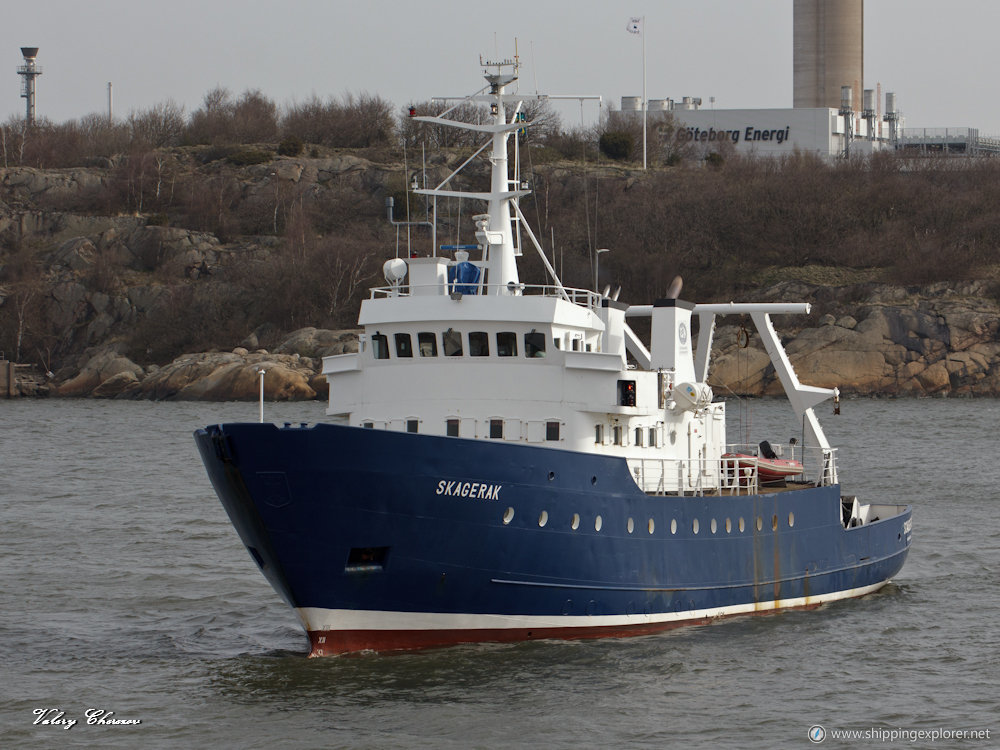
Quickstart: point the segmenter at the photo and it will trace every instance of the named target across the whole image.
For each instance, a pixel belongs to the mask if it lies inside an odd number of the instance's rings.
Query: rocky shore
[[[293,332],[273,351],[262,349],[251,350],[241,345],[228,352],[211,352],[186,354],[163,366],[141,367],[116,350],[113,344],[90,349],[81,356],[79,374],[61,383],[42,384],[32,395],[62,397],[203,401],[254,400],[259,399],[260,370],[264,370],[265,399],[287,401],[326,398],[328,392],[326,380],[321,374],[322,356],[357,351],[358,332],[325,330],[309,327]]]
[[[787,281],[764,290],[763,300],[812,299],[817,308],[836,310],[815,316],[775,316],[773,320],[802,383],[839,388],[847,396],[1000,396],[1000,306],[985,282],[912,288],[872,285],[822,287]],[[259,397],[259,369],[265,369],[265,399],[272,400],[326,399],[328,386],[321,373],[323,356],[357,351],[358,331],[303,328],[289,335],[271,351],[257,348],[253,335],[229,352],[188,353],[161,367],[140,367],[109,344],[89,349],[80,357],[77,373],[61,382],[36,383],[24,395],[159,400],[253,400]],[[718,395],[733,394],[757,396],[781,395],[781,387],[751,323],[722,317],[715,334],[715,354],[709,380]]]

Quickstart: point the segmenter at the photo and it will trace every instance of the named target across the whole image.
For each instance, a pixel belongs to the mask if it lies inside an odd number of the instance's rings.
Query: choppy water
[[[814,610],[740,619],[638,639],[469,646],[418,653],[306,660],[307,642],[295,617],[258,573],[214,496],[190,437],[194,428],[213,422],[256,419],[254,404],[169,404],[55,400],[0,402],[0,747],[313,747],[618,747],[751,748],[806,747],[808,727],[823,724],[831,746],[894,744],[838,741],[828,734],[836,729],[991,729],[991,740],[959,742],[962,747],[1000,747],[1000,526],[997,509],[1000,498],[1000,402],[989,400],[849,401],[840,417],[822,418],[831,441],[840,446],[843,489],[864,497],[914,503],[914,545],[902,574],[879,594]],[[752,408],[756,436],[783,439],[797,432],[783,402],[763,402]],[[323,418],[321,404],[268,405],[270,421],[313,421]],[[141,720],[140,725],[85,725],[87,709],[114,711],[113,718]],[[32,723],[45,708],[80,722],[69,730]],[[949,747],[955,743],[899,740],[906,747]]]

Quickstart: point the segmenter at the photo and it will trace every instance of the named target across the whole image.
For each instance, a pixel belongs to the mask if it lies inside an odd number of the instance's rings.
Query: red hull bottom
[[[367,652],[418,650],[468,643],[503,643],[550,639],[571,640],[624,637],[646,635],[689,626],[706,624],[715,620],[744,616],[752,613],[735,613],[731,615],[694,618],[686,620],[623,626],[569,628],[430,630],[372,630],[308,631],[311,649],[309,658]],[[763,610],[752,614],[766,615],[789,610],[809,610],[820,606],[822,602],[798,606]]]

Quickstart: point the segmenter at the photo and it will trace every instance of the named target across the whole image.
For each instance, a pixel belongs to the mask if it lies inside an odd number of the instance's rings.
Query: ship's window
[[[533,331],[524,334],[525,356],[531,358],[545,356],[545,337],[543,333]]]
[[[648,532],[651,536],[654,532],[655,528],[654,518],[649,518],[648,523]]]
[[[369,421],[361,423],[363,428],[373,429],[374,427],[374,423],[370,421]]]
[[[558,336],[555,336],[553,340],[554,344],[554,348],[558,350],[561,349],[561,342]]]
[[[544,527],[548,520],[548,514],[546,510],[542,510],[539,516],[538,523],[539,527]]]
[[[510,523],[514,516],[515,511],[512,507],[508,507],[505,512],[502,518],[504,525],[508,525]]]
[[[503,439],[503,419],[491,419],[489,423],[489,437],[492,439]]]
[[[396,333],[395,338],[396,356],[402,358],[409,358],[413,356],[411,338],[410,334],[406,333]]]
[[[548,421],[546,424],[546,441],[558,441],[560,438],[560,423],[557,421]]]
[[[713,518],[710,523],[711,533],[714,534],[717,532],[717,524],[716,519]]]
[[[673,535],[677,533],[677,524],[676,519],[672,519],[670,528],[671,530],[671,534]]]
[[[459,437],[459,419],[446,419],[446,435],[453,437]]]
[[[619,405],[623,406],[632,407],[636,406],[636,381],[632,380],[619,380],[618,385]]]
[[[699,521],[696,517],[693,521],[692,526],[693,533],[696,535],[699,533],[700,523],[699,525]]]
[[[778,519],[777,515],[773,515],[772,518],[772,531],[776,531],[778,527]]]
[[[571,520],[571,529],[576,530],[579,528],[580,522],[580,517],[578,513],[574,513]]]
[[[599,444],[603,444],[603,424],[596,424],[595,427],[595,443]]]
[[[794,524],[794,514],[793,512],[789,512],[788,517],[788,526],[793,528]]]
[[[571,344],[572,342],[572,351],[579,351],[580,349],[580,339],[576,338],[573,338]]]
[[[627,532],[631,535],[634,531],[635,526],[634,521],[630,516],[627,520]]]
[[[585,351],[590,352],[592,351],[592,344],[588,343],[587,342],[585,349]]]
[[[727,518],[726,521],[726,530],[727,534],[731,533],[732,529],[732,524],[731,519]]]
[[[656,428],[651,426],[648,430],[648,445],[651,447],[656,447]]]
[[[623,445],[623,430],[622,426],[618,425],[613,425],[613,443],[616,445]]]
[[[387,342],[387,337],[383,334],[372,334],[372,348],[374,359],[387,359],[390,357]]]
[[[762,518],[758,516],[757,518],[756,516],[756,527],[758,531],[761,531],[763,525]]]
[[[637,446],[643,446],[643,428],[637,426],[634,431],[634,444]]]
[[[415,419],[411,419],[406,421],[406,431],[412,433],[417,433],[419,421]]]
[[[461,333],[452,329],[448,329],[447,331],[443,332],[442,337],[443,348],[445,356],[462,356],[463,353]]]
[[[601,531],[603,524],[603,520],[601,516],[597,515],[595,519],[595,531]]]
[[[744,519],[740,516],[739,523],[739,530],[741,533],[745,531],[745,523]]]
[[[418,335],[418,344],[419,352],[421,357],[434,357],[438,356],[436,338],[435,334],[431,332],[420,332]]]
[[[470,356],[489,356],[489,335],[485,332],[469,332],[469,339]]]
[[[517,337],[515,332],[499,332],[496,334],[497,354],[501,357],[506,357],[517,356]]]

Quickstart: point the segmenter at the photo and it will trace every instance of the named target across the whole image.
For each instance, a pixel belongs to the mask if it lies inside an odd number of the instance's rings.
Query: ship
[[[325,419],[314,424],[230,423],[198,428],[194,437],[211,482],[253,563],[299,617],[308,636],[310,656],[405,650],[467,643],[633,636],[735,616],[811,608],[876,592],[901,570],[912,541],[911,506],[842,494],[837,456],[818,421],[816,407],[839,393],[800,383],[773,324],[773,317],[808,314],[808,303],[693,303],[680,298],[678,279],[662,299],[628,305],[612,293],[564,286],[519,206],[531,189],[516,170],[518,134],[533,125],[525,114],[533,97],[517,91],[518,60],[483,63],[484,88],[436,115],[411,115],[434,126],[461,128],[482,137],[491,182],[480,191],[458,189],[453,179],[473,156],[436,187],[415,188],[428,201],[457,197],[485,207],[471,219],[475,243],[439,246],[434,227],[431,253],[399,251],[382,266],[386,282],[360,303],[358,351],[323,358],[330,394]],[[734,315],[753,322],[801,429],[801,442],[767,443],[767,457],[752,447],[726,444],[726,406],[708,384],[716,320]],[[518,256],[534,250],[547,272],[544,284],[526,284],[519,279]],[[786,454],[796,470],[774,477],[759,460]],[[467,122],[452,116],[466,102],[489,110],[484,122]],[[643,317],[649,332],[645,342],[629,322]]]

